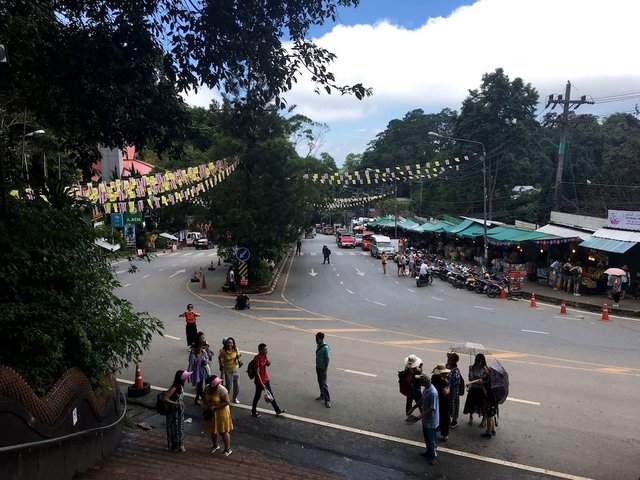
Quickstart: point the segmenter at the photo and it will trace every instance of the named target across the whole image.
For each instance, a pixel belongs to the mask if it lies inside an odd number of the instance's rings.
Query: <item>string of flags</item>
[[[383,168],[368,168],[363,171],[345,172],[341,173],[337,172],[320,174],[316,173],[312,174],[306,174],[302,177],[315,183],[328,184],[357,185],[386,183],[395,181],[396,179],[407,180],[425,178],[430,179],[435,178],[451,170],[458,171],[463,160],[466,161],[470,159],[466,155],[461,158],[456,157],[452,160],[448,159],[429,162],[425,164],[416,164]]]
[[[181,202],[191,200],[225,180],[237,168],[238,160],[234,159],[232,163],[222,160],[184,169],[133,178],[122,179],[110,182],[88,183],[77,190],[77,196],[88,200],[95,205],[94,210],[98,211],[102,209],[105,213],[134,213],[142,211],[146,208],[156,208]]]
[[[364,205],[370,202],[380,200],[389,195],[390,195],[391,191],[389,193],[377,195],[359,197],[339,198],[333,199],[333,201],[327,204],[314,204],[314,208],[322,208],[331,210],[338,209],[342,209],[360,205]]]

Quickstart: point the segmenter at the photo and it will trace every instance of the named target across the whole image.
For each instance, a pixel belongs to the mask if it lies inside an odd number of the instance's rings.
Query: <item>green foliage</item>
[[[107,253],[93,244],[96,233],[78,208],[66,207],[59,211],[40,199],[26,203],[12,202],[10,219],[0,219],[0,229],[9,248],[0,250],[0,302],[3,314],[0,318],[0,363],[12,366],[22,374],[38,392],[43,393],[68,368],[79,367],[97,388],[105,388],[104,373],[117,371],[138,358],[149,345],[153,335],[161,331],[162,323],[144,313],[135,313],[130,303],[117,297],[113,291],[118,285],[110,266],[110,258]]]

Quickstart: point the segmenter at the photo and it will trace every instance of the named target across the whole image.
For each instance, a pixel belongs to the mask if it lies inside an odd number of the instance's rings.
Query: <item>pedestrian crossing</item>
[[[332,255],[341,256],[345,255],[352,256],[370,256],[369,252],[364,251],[360,252],[354,251],[338,251],[336,252],[332,252]],[[323,254],[320,252],[308,252],[310,253],[306,253],[306,255],[315,256],[320,256]],[[303,256],[305,255],[304,251],[301,255]]]

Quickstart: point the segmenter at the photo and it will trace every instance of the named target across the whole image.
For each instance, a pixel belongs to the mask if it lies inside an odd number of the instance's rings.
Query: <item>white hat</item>
[[[404,361],[405,365],[405,368],[415,368],[422,364],[422,359],[421,359],[415,355],[412,354],[407,357],[406,357]]]

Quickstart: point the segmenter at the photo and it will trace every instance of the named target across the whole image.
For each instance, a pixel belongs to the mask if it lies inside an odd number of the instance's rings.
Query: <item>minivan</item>
[[[374,234],[374,232],[366,231],[362,233],[362,238],[361,247],[363,251],[368,251],[370,250],[371,242],[371,238]]]
[[[381,235],[371,235],[370,255],[380,259],[382,253],[385,252],[389,255],[395,253],[389,237]]]

